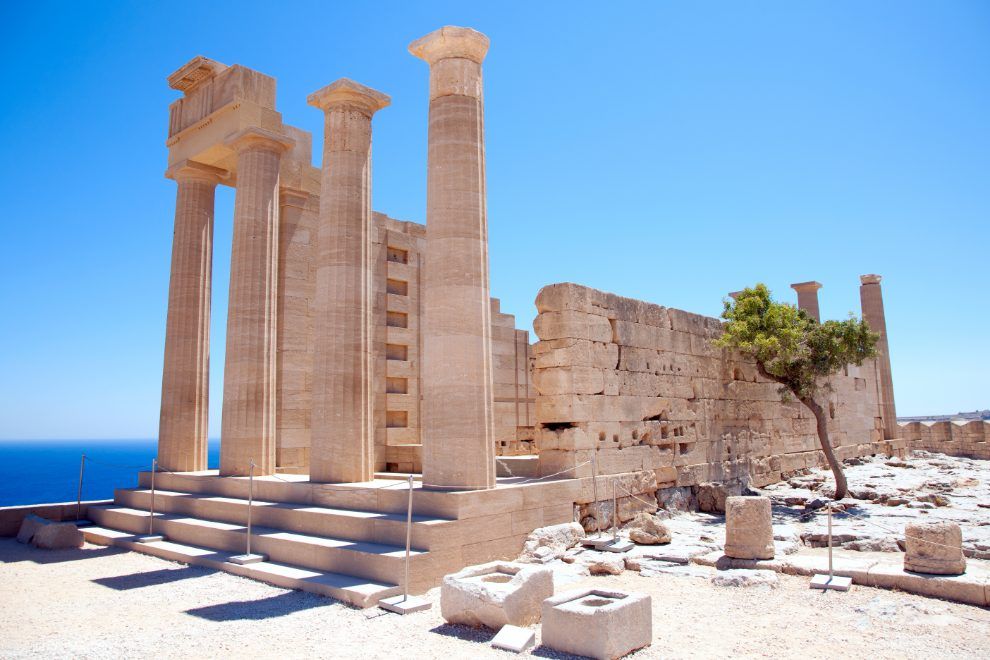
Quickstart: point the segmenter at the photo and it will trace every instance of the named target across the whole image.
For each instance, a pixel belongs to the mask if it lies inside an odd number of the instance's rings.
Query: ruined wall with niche
[[[422,288],[427,228],[422,224],[400,220],[375,212],[371,231],[374,345],[374,396],[375,460],[377,471],[421,472],[421,420]],[[319,196],[314,194],[303,202],[282,200],[283,217],[279,269],[279,342],[277,366],[277,464],[282,471],[306,472],[309,462],[312,371],[313,297],[315,293],[315,267]],[[492,347],[494,391],[494,434],[497,455],[532,454],[534,445],[535,393],[531,383],[529,332],[515,329],[515,316],[501,312],[498,298],[492,298]]]
[[[722,321],[567,283],[544,287],[535,300],[539,313],[533,325],[540,341],[534,346],[537,436],[541,475],[570,470],[578,477],[591,476],[594,467],[599,475],[626,475],[628,487],[650,495],[658,489],[714,482],[771,483],[790,472],[824,464],[813,416],[800,402],[782,403],[778,385],[759,376],[755,363],[710,344],[721,333]],[[882,439],[874,364],[870,362],[834,377],[827,403],[831,438],[840,459],[896,449]]]
[[[990,422],[979,420],[969,421],[943,421],[899,423],[900,436],[904,438],[909,449],[942,453],[953,456],[983,459],[990,459]]]

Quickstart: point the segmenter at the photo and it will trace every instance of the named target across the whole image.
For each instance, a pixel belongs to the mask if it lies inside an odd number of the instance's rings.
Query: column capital
[[[816,292],[824,286],[816,281],[807,281],[809,282],[794,283],[789,286],[797,292]]]
[[[258,127],[250,127],[228,135],[224,140],[224,145],[238,152],[257,146],[264,148],[272,149],[281,153],[289,150],[295,145],[295,141],[279,133]]]
[[[463,58],[481,64],[488,50],[490,43],[489,38],[483,34],[470,28],[451,26],[445,26],[412,42],[408,48],[410,53],[432,65],[438,61],[449,58]]]
[[[390,96],[347,78],[341,78],[311,94],[307,98],[308,104],[321,109],[325,112],[341,107],[353,107],[370,117],[377,111],[391,104]]]
[[[197,180],[217,184],[229,177],[229,172],[225,170],[193,161],[189,160],[182,160],[168,167],[165,173],[165,177],[177,181],[188,181]]]
[[[882,276],[877,274],[865,274],[860,276],[861,283],[862,285],[871,284],[877,284],[879,285],[882,279]]]

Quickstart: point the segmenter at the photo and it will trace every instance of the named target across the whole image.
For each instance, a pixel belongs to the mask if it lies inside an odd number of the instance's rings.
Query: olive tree
[[[792,305],[774,301],[768,288],[761,282],[745,289],[733,299],[724,302],[724,333],[713,343],[722,348],[733,349],[754,360],[761,375],[780,384],[782,397],[785,401],[792,395],[812,412],[816,420],[818,439],[836,481],[835,499],[842,499],[847,493],[847,480],[829,439],[826,413],[818,398],[831,390],[830,378],[848,365],[861,365],[863,361],[875,357],[879,335],[871,331],[866,322],[852,317],[844,321],[827,321],[820,323]]]

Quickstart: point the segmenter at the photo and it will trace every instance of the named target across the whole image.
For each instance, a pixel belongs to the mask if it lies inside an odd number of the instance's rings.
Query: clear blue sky
[[[0,106],[0,438],[152,437],[156,435],[175,184],[163,178],[168,104],[177,96],[164,77],[196,54],[261,70],[278,80],[278,104],[285,121],[323,136],[320,112],[306,105],[306,95],[343,75],[391,94],[393,105],[375,116],[373,207],[394,217],[424,221],[428,68],[405,51],[408,42],[444,24],[475,26],[493,40],[485,68],[492,290],[524,328],[531,325],[535,292],[546,283],[570,281],[714,316],[725,293],[764,280],[783,300],[795,300],[789,283],[819,279],[823,316],[838,318],[859,310],[858,275],[882,273],[898,409],[901,414],[944,413],[990,406],[987,290],[990,283],[990,2],[950,2],[492,3],[330,2],[1,3],[3,100]],[[218,435],[233,190],[220,190],[216,220],[210,432]]]

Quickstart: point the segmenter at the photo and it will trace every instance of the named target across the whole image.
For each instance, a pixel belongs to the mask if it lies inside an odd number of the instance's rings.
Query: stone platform
[[[93,543],[119,546],[181,562],[212,567],[279,585],[328,595],[364,608],[400,591],[404,574],[408,482],[382,473],[369,482],[341,484],[310,483],[306,474],[255,477],[252,517],[252,551],[268,555],[268,561],[244,566],[229,563],[229,558],[245,551],[249,480],[245,477],[220,477],[217,471],[159,473],[155,475],[154,532],[166,536],[160,543],[136,543],[136,537],[147,533],[151,506],[150,473],[141,473],[138,488],[117,490],[113,504],[89,507],[88,515],[95,525],[86,529],[86,539]],[[469,565],[517,557],[528,534],[537,527],[572,521],[574,502],[580,499],[585,480],[567,479],[522,483],[520,477],[499,479],[495,489],[476,491],[434,491],[414,481],[409,592],[418,594],[438,585],[442,576]]]

